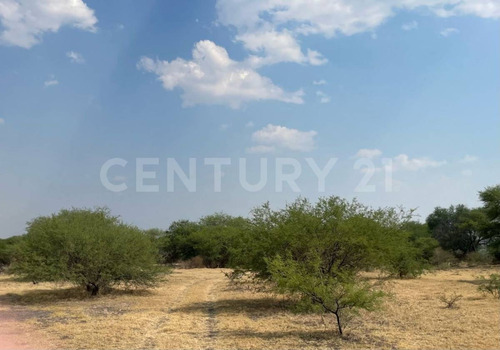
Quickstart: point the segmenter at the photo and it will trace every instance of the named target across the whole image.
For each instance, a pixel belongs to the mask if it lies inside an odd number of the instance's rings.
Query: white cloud
[[[246,123],[245,126],[247,128],[252,128],[254,127],[254,123],[251,121],[250,121]]]
[[[315,80],[313,81],[313,85],[325,85],[328,83],[324,80],[322,79],[320,80],[315,81],[317,80]]]
[[[401,154],[393,158],[393,170],[401,170],[416,171],[427,168],[434,168],[439,167],[446,164],[446,161],[436,161],[426,157],[418,158],[411,158],[405,154]]]
[[[142,57],[137,65],[138,68],[156,74],[166,90],[172,90],[177,87],[183,90],[182,98],[184,106],[192,106],[198,104],[218,104],[238,108],[246,102],[262,100],[275,100],[290,103],[301,104],[303,94],[301,90],[294,92],[287,92],[275,85],[269,78],[262,76],[245,63],[232,60],[225,49],[208,40],[197,42],[193,50],[193,57],[190,61],[179,58],[169,62],[146,57]]]
[[[313,150],[315,146],[315,142],[314,138],[318,133],[315,131],[302,131],[281,126],[269,124],[268,125],[252,134],[252,141],[257,144],[246,151],[252,153],[268,153],[277,150],[285,150],[305,152]]]
[[[473,171],[470,169],[466,169],[461,171],[462,176],[467,177],[471,177],[473,175]]]
[[[370,158],[370,159],[378,157],[382,155],[382,151],[378,149],[361,149],[356,153],[355,157],[358,158]]]
[[[418,28],[418,22],[414,20],[414,21],[403,24],[401,28],[406,31],[409,31],[414,30]]]
[[[63,26],[71,26],[80,29],[95,32],[97,20],[92,9],[91,9],[81,0],[43,0],[39,1],[31,0],[0,0],[0,21],[2,29],[0,32],[0,43],[6,45],[19,46],[27,49],[40,42],[43,36],[46,32],[56,32]]]
[[[447,28],[441,31],[440,30],[440,35],[444,37],[449,37],[451,35],[460,33],[458,32],[460,31],[456,28]]]
[[[331,102],[331,97],[327,95],[327,94],[322,91],[318,91],[320,90],[316,91],[316,94],[319,98],[320,103],[327,103]]]
[[[2,118],[0,118],[0,125],[1,125],[5,124],[5,120]]]
[[[70,57],[71,62],[74,63],[82,64],[85,63],[85,60],[81,54],[77,52],[71,51],[70,51],[66,53],[66,55],[69,59]]]
[[[469,155],[467,154],[458,162],[463,163],[470,163],[478,161],[478,157],[476,156]]]
[[[279,32],[271,30],[269,31],[263,31],[249,32],[236,36],[236,40],[243,42],[244,47],[253,53],[247,60],[251,66],[256,67],[283,62],[308,63],[312,65],[322,65],[328,61],[320,54],[316,51],[308,49],[306,54],[303,53],[300,46],[291,33],[286,30]],[[257,55],[262,52],[265,55]]]
[[[218,23],[236,28],[236,40],[241,41],[245,47],[253,53],[252,60],[258,65],[282,62],[291,62],[317,64],[321,64],[327,61],[318,52],[309,49],[303,50],[300,44],[300,36],[317,35],[329,38],[339,35],[352,35],[365,32],[372,33],[378,27],[399,11],[426,11],[441,17],[447,17],[465,15],[472,15],[484,18],[500,18],[500,2],[496,0],[339,0],[318,0],[314,1],[302,0],[273,0],[259,1],[237,0],[217,0],[216,6],[218,19]]]
[[[49,79],[44,82],[44,86],[47,87],[54,86],[59,84],[59,81],[55,79],[53,77]]]
[[[230,126],[229,124],[221,124],[219,128],[220,128],[221,131],[223,131],[227,130]]]

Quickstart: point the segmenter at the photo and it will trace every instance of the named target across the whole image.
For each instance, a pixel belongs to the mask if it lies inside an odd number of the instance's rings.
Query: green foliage
[[[185,221],[179,221],[172,223],[165,236],[161,238],[160,247],[160,251],[165,262],[170,263],[181,261],[186,261],[198,256],[202,258],[204,266],[209,267],[226,267],[231,259],[233,247],[238,246],[237,242],[248,226],[248,220],[241,217],[233,217],[229,215],[221,213],[217,213],[201,218],[198,222]]]
[[[464,258],[468,253],[476,251],[488,239],[488,219],[485,212],[482,208],[470,209],[463,205],[458,205],[447,208],[437,208],[427,217],[427,224],[433,236],[439,243],[442,248],[453,252],[458,258]]]
[[[258,277],[273,282],[280,293],[301,295],[302,302],[310,303],[312,308],[335,314],[341,333],[343,320],[361,309],[371,310],[375,308],[382,294],[374,289],[360,277],[359,273],[365,269],[378,268],[402,277],[419,274],[422,270],[420,250],[413,245],[403,227],[408,218],[407,213],[393,209],[373,209],[366,207],[356,201],[350,202],[336,197],[322,198],[314,205],[304,199],[299,199],[280,210],[272,210],[268,203],[254,210],[249,227],[235,248],[231,262],[233,267],[254,272]]]
[[[290,255],[285,258],[278,256],[268,262],[268,268],[278,292],[294,295],[298,295],[301,299],[299,306],[303,311],[309,311],[335,314],[339,333],[343,334],[345,322],[358,313],[360,309],[371,311],[377,309],[384,294],[380,291],[374,290],[370,284],[356,276],[350,271],[345,271],[335,266],[328,274],[323,270],[321,254],[309,255],[308,260],[298,261],[294,260]]]
[[[152,286],[157,278],[157,251],[150,238],[137,228],[123,223],[116,217],[111,216],[108,209],[74,209],[61,211],[49,217],[39,217],[28,223],[27,234],[17,248],[14,262],[11,270],[26,280],[35,281],[67,281],[85,287],[93,295],[114,285],[119,284],[134,286]]]
[[[161,258],[164,263],[173,263],[182,260],[187,260],[196,256],[196,253],[193,241],[191,235],[199,229],[198,224],[187,220],[180,220],[172,223],[164,236],[159,239],[159,246]]]
[[[0,239],[0,271],[5,267],[9,266],[11,264],[13,257],[15,249],[15,245],[19,243],[22,239],[24,237],[20,236],[15,236],[8,238],[4,239]]]
[[[489,187],[479,193],[480,200],[484,203],[484,211],[486,214],[489,221],[489,224],[487,232],[487,237],[489,238],[488,245],[489,250],[491,254],[495,257],[497,261],[500,261],[500,185]]]
[[[439,242],[433,238],[426,224],[421,223],[414,221],[409,221],[403,225],[403,229],[408,232],[410,241],[416,249],[418,249],[419,253],[422,259],[428,262],[431,260],[435,249],[439,246]]]
[[[478,288],[478,290],[484,293],[488,293],[492,294],[495,298],[500,298],[500,275],[498,274],[491,274],[488,279],[481,275],[478,279],[480,285]]]

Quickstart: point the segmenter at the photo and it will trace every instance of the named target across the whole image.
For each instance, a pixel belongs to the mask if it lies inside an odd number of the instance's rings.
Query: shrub
[[[479,276],[480,287],[479,285],[478,290],[484,293],[488,293],[492,294],[495,298],[500,298],[500,275],[498,274],[491,274],[488,279],[483,276]]]
[[[465,260],[468,266],[472,267],[476,266],[487,265],[492,264],[493,261],[493,257],[486,251],[476,251],[478,252],[474,252],[467,254]]]
[[[149,238],[138,228],[124,224],[117,217],[111,216],[108,209],[73,209],[61,211],[49,217],[40,217],[31,221],[28,225],[26,236],[17,248],[12,270],[22,278],[31,281],[67,281],[86,288],[88,292],[94,295],[117,284],[124,284],[128,286],[153,286],[158,276],[156,248]]]
[[[406,218],[406,213],[391,209],[373,209],[366,207],[355,201],[351,202],[335,197],[321,199],[314,205],[303,199],[299,199],[281,210],[274,211],[266,204],[254,210],[248,231],[242,237],[232,256],[232,266],[255,273],[258,277],[275,285],[277,292],[289,295],[298,295],[302,301],[310,310],[331,313],[336,316],[338,329],[342,334],[346,317],[353,315],[360,309],[375,310],[383,293],[374,289],[361,277],[360,272],[368,268],[377,268],[403,275],[414,273],[418,261],[400,261],[416,258],[417,254],[402,226]]]
[[[431,264],[439,268],[449,268],[457,265],[458,264],[458,260],[452,252],[446,251],[439,247],[434,250],[434,253],[431,259]]]
[[[458,294],[455,292],[448,296],[445,294],[441,295],[439,298],[440,301],[444,303],[446,308],[458,308],[458,304],[457,306],[458,301],[462,299],[464,297],[460,294]]]

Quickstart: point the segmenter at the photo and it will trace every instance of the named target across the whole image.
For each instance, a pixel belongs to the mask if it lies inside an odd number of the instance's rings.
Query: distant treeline
[[[436,207],[423,224],[412,219],[412,213],[393,209],[373,210],[356,202],[348,202],[336,197],[326,198],[314,205],[305,199],[299,199],[282,210],[271,210],[268,203],[253,210],[250,218],[236,217],[221,213],[217,213],[203,217],[197,221],[181,220],[173,222],[167,230],[151,229],[144,231],[158,249],[159,262],[166,264],[183,262],[187,265],[210,267],[237,267],[263,264],[263,257],[269,257],[292,244],[294,239],[303,235],[305,239],[313,238],[317,231],[325,228],[312,225],[315,220],[330,221],[332,225],[329,229],[334,231],[346,218],[336,216],[334,212],[320,212],[328,204],[345,208],[349,207],[353,220],[367,213],[373,216],[372,220],[377,220],[375,213],[391,216],[399,226],[398,234],[390,233],[392,243],[378,237],[371,248],[378,249],[377,246],[398,243],[400,257],[388,257],[384,267],[402,276],[429,265],[449,265],[464,261],[475,263],[500,262],[500,185],[487,188],[479,193],[483,206],[476,208],[470,208],[460,204],[446,208]],[[8,266],[14,257],[15,246],[22,240],[24,236],[16,236],[0,240],[0,266]],[[353,227],[354,231],[360,231],[360,227]]]

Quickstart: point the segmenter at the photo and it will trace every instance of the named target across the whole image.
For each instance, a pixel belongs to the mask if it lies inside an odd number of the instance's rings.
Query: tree
[[[101,291],[105,291],[114,285],[121,284],[128,286],[153,286],[158,277],[156,248],[148,236],[136,227],[125,224],[110,214],[109,209],[81,209],[63,210],[58,213],[48,217],[39,217],[28,223],[27,233],[17,248],[13,265],[11,270],[26,280],[35,281],[67,281],[83,287],[92,295],[96,295]]]
[[[163,263],[173,263],[182,260],[187,260],[196,256],[196,253],[194,245],[191,235],[199,229],[199,225],[195,222],[187,220],[181,220],[177,221],[174,221],[166,232],[164,236],[160,238],[159,245],[160,253]]]
[[[274,284],[279,293],[300,296],[301,304],[310,310],[335,314],[339,331],[342,334],[344,320],[361,309],[372,310],[377,307],[379,299],[383,294],[366,281],[359,273],[365,269],[378,268],[393,273],[395,259],[405,253],[409,260],[417,254],[406,254],[414,248],[402,226],[408,219],[406,212],[393,209],[372,209],[364,206],[356,201],[350,202],[337,197],[322,198],[314,205],[305,199],[299,199],[280,210],[273,211],[267,203],[254,210],[249,228],[234,251],[232,263],[233,267],[254,272],[256,276]]]
[[[470,209],[463,205],[458,205],[447,208],[435,208],[434,212],[429,215],[426,221],[430,231],[432,232],[432,236],[437,240],[443,249],[453,251],[457,257],[462,258],[468,253],[477,251],[480,246],[487,241],[487,234],[488,220],[485,212],[482,208]]]
[[[0,239],[0,271],[1,271],[3,267],[8,266],[12,263],[13,256],[15,249],[15,245],[19,243],[22,240],[23,236],[15,236],[4,239]]]
[[[490,252],[494,255],[497,260],[500,260],[500,185],[488,187],[479,193],[480,200],[484,203],[484,211],[489,221],[487,232],[487,237],[489,238],[488,245]]]

